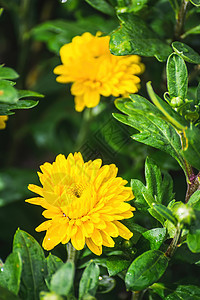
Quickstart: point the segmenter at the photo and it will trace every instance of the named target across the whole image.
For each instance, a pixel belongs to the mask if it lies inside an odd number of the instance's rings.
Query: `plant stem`
[[[132,293],[132,297],[131,300],[139,300],[140,294],[140,293],[141,292],[137,291]]]
[[[83,114],[83,118],[81,126],[77,139],[75,147],[76,152],[77,151],[81,150],[80,149],[86,141],[86,140],[88,133],[91,121],[93,116],[92,115],[92,109],[90,108],[86,108]]]
[[[173,255],[177,247],[178,242],[181,235],[182,230],[180,225],[178,222],[176,230],[175,235],[166,252],[165,251],[165,256],[169,258],[171,258]]]
[[[177,18],[176,24],[175,27],[174,38],[175,40],[179,40],[181,35],[182,35],[184,27],[186,13],[188,2],[189,4],[189,0],[183,0],[181,5],[180,8]]]
[[[200,171],[196,176],[194,175],[195,176],[190,178],[190,182],[188,182],[187,190],[185,199],[185,203],[187,203],[189,199],[195,191],[199,189],[200,185]]]
[[[169,0],[171,6],[175,13],[176,17],[176,20],[178,16],[179,6],[177,0]]]
[[[70,242],[68,243],[67,243],[66,247],[68,256],[67,258],[67,262],[74,262],[75,264],[77,257],[77,252],[75,248],[74,248]]]

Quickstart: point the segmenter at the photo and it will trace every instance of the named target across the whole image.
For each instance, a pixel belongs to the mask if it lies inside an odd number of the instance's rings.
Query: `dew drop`
[[[3,266],[1,269],[1,272],[5,271],[4,270]]]
[[[66,3],[68,1],[66,0],[61,0],[61,3]]]

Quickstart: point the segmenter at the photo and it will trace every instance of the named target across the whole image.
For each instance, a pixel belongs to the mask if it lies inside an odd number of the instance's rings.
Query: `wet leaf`
[[[126,286],[128,290],[135,291],[139,291],[144,289],[148,287],[154,283],[158,280],[159,280],[165,271],[168,265],[168,260],[164,254],[163,252],[156,250],[150,250],[137,257],[130,266],[127,272],[125,279]]]
[[[144,238],[148,240],[150,242],[150,246],[151,250],[158,250],[164,241],[166,237],[166,229],[164,228],[154,228],[152,229],[147,231],[143,233]]]
[[[183,58],[176,54],[172,53],[169,57],[167,61],[167,82],[168,90],[171,100],[175,97],[179,97],[184,100],[185,99],[187,95],[188,81],[188,74],[186,65],[183,59]]]
[[[196,64],[200,64],[200,55],[189,46],[186,44],[179,42],[175,41],[177,42],[173,42],[172,45],[173,50],[186,61],[192,63]]]
[[[106,267],[107,265],[108,272],[110,276],[114,276],[120,272],[121,272],[129,267],[130,263],[130,261],[124,259],[118,256],[114,256],[112,257],[108,257],[106,261]]]
[[[17,295],[19,290],[20,284],[21,275],[22,269],[22,261],[20,256],[19,253],[15,252],[17,253],[13,252],[15,253],[11,253],[7,258],[3,266],[1,267],[0,272],[0,286],[4,287],[16,295]]]
[[[115,15],[115,10],[109,3],[104,0],[98,1],[100,0],[86,0],[86,2],[96,9],[104,13],[113,16],[111,15]]]
[[[187,300],[199,300],[200,298],[200,288],[198,286],[190,285],[179,285],[176,290],[165,298],[167,300],[178,300],[182,299]]]
[[[85,269],[82,275],[79,286],[79,300],[84,299],[84,295],[90,294],[89,295],[95,296],[96,291],[98,286],[100,270],[97,264],[95,264],[92,260],[87,267]]]
[[[171,52],[170,46],[163,41],[158,38],[156,34],[150,28],[141,18],[131,13],[122,13],[118,15],[121,24],[120,28],[115,31],[111,34],[110,47],[111,53],[115,55],[132,55],[136,54],[138,55],[151,57],[154,56],[160,61],[164,61],[168,56]]]
[[[45,284],[46,266],[44,253],[42,249],[36,240],[31,236],[27,233],[23,231],[18,229],[15,234],[13,244],[13,253],[20,253],[21,258],[23,263],[22,268],[21,282],[22,282],[20,289],[20,295],[23,299],[30,300],[34,300],[38,299],[40,291],[44,291],[47,289]]]
[[[71,262],[67,262],[57,270],[57,271],[52,277],[50,284],[50,290],[56,293],[61,296],[66,296],[70,293],[73,286],[74,276],[75,271],[74,268],[74,264]]]

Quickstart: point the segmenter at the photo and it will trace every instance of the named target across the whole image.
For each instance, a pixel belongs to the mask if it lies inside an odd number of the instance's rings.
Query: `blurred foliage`
[[[195,177],[188,189],[188,164],[194,167],[195,171],[200,169],[199,149],[200,61],[199,51],[200,47],[200,0],[137,0],[88,0],[84,1],[78,0],[59,1],[51,0],[0,0],[0,55],[1,59],[0,74],[0,115],[10,115],[5,130],[0,130],[0,244],[1,248],[0,299],[60,299],[150,299],[200,299],[199,275],[200,257],[200,232],[199,213],[200,209],[199,177]],[[85,160],[101,158],[104,164],[115,163],[119,169],[119,175],[130,181],[136,198],[132,203],[137,209],[133,220],[123,221],[133,232],[133,236],[129,242],[117,237],[115,250],[106,249],[100,258],[95,257],[89,250],[85,249],[78,254],[76,272],[73,262],[66,261],[66,251],[63,246],[57,246],[50,255],[41,249],[41,234],[34,233],[34,228],[43,220],[38,207],[33,208],[23,202],[31,195],[27,188],[28,183],[37,183],[36,172],[41,164],[46,161],[53,161],[56,155],[60,153],[67,155],[75,151],[81,151]],[[80,113],[76,112],[69,86],[62,86],[56,82],[53,68],[61,62],[58,56],[60,47],[87,30],[93,34],[100,30],[104,35],[111,34],[110,51],[116,55],[138,54],[142,56],[142,61],[145,65],[145,71],[141,78],[141,88],[138,95],[116,100],[103,98],[97,107]],[[165,254],[176,230],[181,237],[179,246],[172,260]],[[189,201],[182,206],[185,194]],[[184,128],[183,136],[180,140],[180,131]],[[184,172],[187,178],[185,182]]]

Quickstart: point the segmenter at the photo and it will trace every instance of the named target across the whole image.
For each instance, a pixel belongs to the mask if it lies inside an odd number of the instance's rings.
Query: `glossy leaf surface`
[[[137,257],[130,266],[128,270],[125,278],[125,282],[128,290],[134,291],[138,291],[142,290],[146,288],[158,280],[159,280],[165,271],[168,265],[168,260],[162,252],[157,250],[156,251],[152,250],[150,250]]]
[[[160,40],[157,36],[143,20],[137,16],[130,13],[124,13],[118,15],[121,25],[119,29],[115,31],[111,34],[110,47],[111,52],[115,55],[126,55],[135,54],[143,56],[147,56],[149,57],[154,56],[161,61],[165,60],[171,51],[170,47],[164,41]]]

